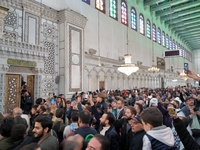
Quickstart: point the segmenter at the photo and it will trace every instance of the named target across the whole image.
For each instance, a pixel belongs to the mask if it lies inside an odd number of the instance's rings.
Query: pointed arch
[[[127,12],[127,5],[126,1],[122,0],[121,3],[121,23],[125,25],[128,25],[128,21]]]
[[[131,7],[131,27],[133,30],[137,30],[137,16],[136,9],[133,7]]]

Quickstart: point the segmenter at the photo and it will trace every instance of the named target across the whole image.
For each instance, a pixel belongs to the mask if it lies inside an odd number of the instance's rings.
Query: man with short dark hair
[[[105,136],[98,134],[94,136],[90,141],[87,146],[86,150],[92,150],[90,149],[101,150],[110,150],[110,145],[109,141]]]
[[[112,113],[104,113],[102,117],[100,119],[100,124],[102,127],[101,132],[100,130],[100,134],[105,136],[106,137],[107,137],[110,142],[110,150],[118,150],[120,149],[119,140],[119,136],[116,131],[113,125],[113,124],[115,120],[115,119]]]
[[[90,120],[90,113],[87,111],[83,111],[79,113],[79,117],[78,121],[79,127],[75,132],[74,130],[74,134],[79,134],[85,139],[87,135],[91,134],[94,135],[99,133],[94,129],[89,126]]]
[[[141,114],[141,119],[144,129],[146,132],[146,133],[143,138],[143,150],[157,149],[161,150],[166,149],[176,149],[178,148],[174,146],[174,136],[171,129],[170,128],[163,125],[163,118],[162,114],[158,108],[154,107],[150,107],[143,110],[143,112]]]
[[[120,139],[120,149],[123,150],[129,150],[132,137],[133,137],[133,133],[132,133],[130,124],[128,123],[132,118],[133,117],[136,115],[136,111],[134,107],[132,106],[128,106],[125,111],[125,114],[122,119],[116,120],[114,124],[115,127],[117,131],[121,138]]]
[[[52,127],[52,123],[53,125],[51,118],[45,115],[41,115],[39,116],[35,119],[35,123],[33,131],[34,135],[34,137],[39,139],[38,145],[39,145],[42,150],[58,150],[59,147],[57,139],[53,136],[52,136],[50,131]]]

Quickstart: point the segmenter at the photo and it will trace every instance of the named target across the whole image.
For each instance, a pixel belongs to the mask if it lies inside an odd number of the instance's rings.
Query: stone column
[[[9,9],[3,6],[0,6],[0,39],[4,38],[3,37],[3,33],[4,23],[4,18],[7,16],[8,12]]]

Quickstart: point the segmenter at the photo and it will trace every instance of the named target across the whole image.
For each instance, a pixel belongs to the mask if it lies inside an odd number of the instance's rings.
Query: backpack
[[[58,137],[60,143],[63,139],[63,133],[65,126],[61,121],[58,121],[53,123],[53,128],[52,128],[56,133]]]
[[[148,134],[146,134],[146,135],[151,143],[151,146],[153,150],[177,150],[177,148],[174,144],[174,146],[169,146],[159,141]]]

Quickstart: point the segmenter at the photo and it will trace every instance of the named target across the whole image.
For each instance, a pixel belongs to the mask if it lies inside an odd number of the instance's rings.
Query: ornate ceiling
[[[170,27],[174,33],[175,33],[182,38],[189,47],[193,50],[195,50],[200,49],[200,0],[144,0],[144,6],[147,7],[149,6],[151,12],[155,12],[156,16],[161,18],[160,19],[160,20]]]

